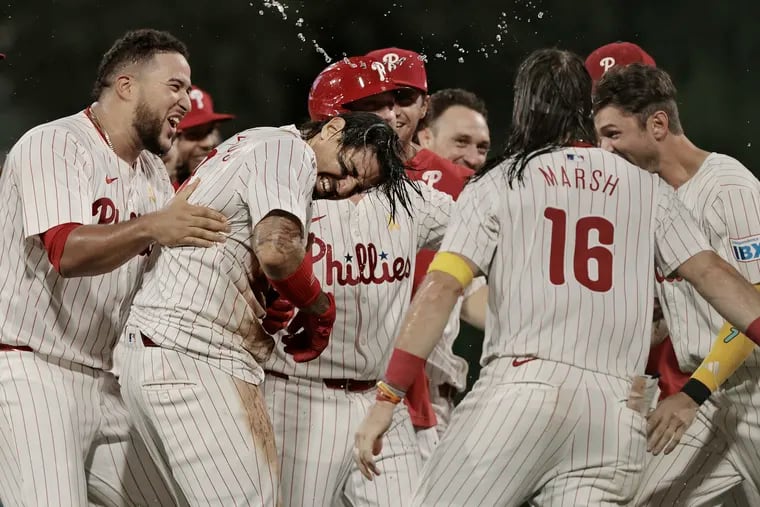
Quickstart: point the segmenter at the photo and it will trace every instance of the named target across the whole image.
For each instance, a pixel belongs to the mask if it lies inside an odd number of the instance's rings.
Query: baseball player
[[[93,92],[96,102],[81,112],[31,129],[11,149],[0,182],[0,214],[2,218],[0,269],[0,421],[0,499],[4,505],[79,506],[92,501],[102,505],[173,505],[170,492],[131,423],[110,368],[112,353],[153,246],[190,244],[205,247],[220,241],[227,228],[224,217],[215,211],[187,204],[191,186],[168,202],[173,193],[166,171],[157,155],[168,149],[180,120],[189,108],[190,71],[185,45],[166,32],[138,29],[117,40],[101,61]]]
[[[191,109],[178,125],[178,133],[175,141],[177,148],[176,177],[172,181],[176,188],[184,182],[216,146],[220,144],[222,139],[219,127],[220,123],[234,119],[235,115],[215,112],[213,100],[210,94],[194,85],[189,92]]]
[[[490,134],[487,122],[487,111],[484,101],[472,92],[457,88],[451,88],[437,91],[430,95],[429,106],[423,122],[423,128],[418,130],[417,135],[421,146],[455,163],[477,171],[485,164],[490,146]]]
[[[638,505],[715,505],[729,498],[729,492],[739,485],[746,505],[760,505],[760,459],[756,450],[760,441],[758,384],[760,357],[752,342],[728,323],[688,281],[659,272],[656,287],[681,370],[694,374],[679,392],[662,401],[649,418],[649,449],[655,456],[650,457],[637,501]],[[740,162],[728,156],[699,149],[685,136],[679,117],[674,86],[666,71],[640,65],[632,65],[626,68],[610,70],[597,85],[594,102],[595,120],[602,146],[659,175],[675,189],[678,196],[695,218],[715,251],[752,283],[760,284],[760,257],[752,246],[760,242],[760,182]]]
[[[678,363],[658,299],[656,297],[654,304],[652,346],[650,352],[645,373],[656,376],[660,392],[660,400],[679,391],[689,379],[689,375],[680,370]],[[635,63],[656,66],[655,60],[639,46],[630,42],[616,42],[607,44],[596,49],[586,58],[585,65],[595,85],[604,74],[615,66],[625,66]],[[659,283],[661,277],[656,277]]]
[[[456,164],[428,149],[422,148],[413,142],[414,134],[419,131],[420,122],[426,117],[430,100],[424,58],[416,52],[398,48],[388,48],[372,51],[367,55],[383,61],[391,79],[402,87],[397,93],[395,109],[396,130],[406,147],[408,172],[411,179],[421,181],[433,188],[447,193],[456,199],[468,178],[474,174],[472,169]],[[424,406],[417,406],[416,400],[420,398],[414,390],[409,399],[423,460],[427,459],[447,425],[454,406],[454,396],[466,388],[467,364],[464,359],[455,355],[451,349],[460,329],[460,317],[483,330],[486,292],[484,279],[478,279],[463,295],[453,310],[444,332],[444,336],[432,354],[426,367],[426,373],[429,378],[429,390],[435,421],[419,416],[426,411]],[[415,259],[414,292],[422,281],[435,252],[430,249],[422,249]]]
[[[231,231],[225,244],[213,249],[180,248],[159,250],[135,298],[126,328],[126,353],[122,383],[128,405],[153,457],[171,477],[179,500],[192,505],[279,505],[278,466],[272,427],[258,387],[265,375],[261,367],[276,344],[261,326],[269,286],[301,310],[300,328],[284,339],[285,351],[298,363],[313,360],[324,350],[335,318],[335,300],[314,277],[311,256],[304,253],[311,220],[311,199],[342,199],[377,185],[388,202],[387,214],[398,219],[411,206],[397,136],[386,123],[369,113],[350,113],[321,122],[312,122],[301,127],[255,128],[238,133],[217,147],[194,173],[201,181],[191,200],[217,209],[230,218]]]
[[[756,340],[760,340],[760,295],[730,266],[711,251],[699,228],[668,185],[657,177],[587,142],[596,140],[591,119],[591,80],[578,55],[555,49],[535,51],[521,64],[516,79],[513,124],[503,160],[481,172],[479,178],[468,184],[457,202],[445,239],[406,317],[383,381],[378,383],[377,400],[356,435],[355,456],[367,478],[380,473],[371,456],[383,446],[380,439],[413,374],[434,347],[457,297],[475,275],[482,272],[489,278],[489,304],[482,373],[473,390],[454,411],[451,425],[423,470],[414,505],[518,505],[528,500],[537,505],[619,505],[631,500],[638,484],[646,449],[644,404],[637,403],[638,385],[647,358],[652,313],[654,258],[662,271],[687,278],[734,323]]]
[[[410,215],[392,219],[388,213],[389,203],[384,195],[375,191],[357,195],[343,201],[316,201],[313,206],[312,253],[317,279],[335,295],[337,316],[329,346],[318,359],[304,364],[297,363],[278,346],[266,366],[265,399],[271,415],[280,458],[284,504],[290,506],[375,505],[392,506],[407,505],[411,498],[420,464],[415,435],[409,413],[402,403],[394,413],[394,426],[387,435],[390,443],[380,459],[390,472],[377,484],[366,483],[353,462],[351,437],[372,402],[373,391],[392,350],[392,341],[411,296],[413,259],[420,245],[439,245],[448,220],[452,199],[446,194],[408,182],[410,193],[414,198]],[[383,107],[382,95],[398,88],[382,71],[382,64],[370,57],[351,57],[326,67],[315,80],[309,94],[308,109],[313,120],[324,120],[350,110],[372,106],[387,117],[394,114],[391,107]],[[291,316],[285,302],[269,307],[268,324],[284,327]]]

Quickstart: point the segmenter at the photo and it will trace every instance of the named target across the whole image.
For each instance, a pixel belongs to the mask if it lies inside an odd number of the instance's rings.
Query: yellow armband
[[[438,271],[444,272],[454,277],[459,281],[463,288],[467,288],[471,282],[474,276],[472,269],[462,257],[456,254],[448,252],[438,252],[429,266],[427,272]]]
[[[692,378],[700,381],[713,393],[727,378],[733,374],[736,370],[753,351],[755,347],[754,343],[730,324],[726,322],[720,331],[710,351],[697,370],[693,373]]]

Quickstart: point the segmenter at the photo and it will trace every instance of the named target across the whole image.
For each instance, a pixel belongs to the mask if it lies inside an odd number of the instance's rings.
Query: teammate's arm
[[[94,276],[112,271],[151,246],[154,242],[164,246],[188,245],[206,247],[225,240],[223,233],[230,230],[222,213],[204,207],[188,204],[187,199],[201,180],[196,180],[179,192],[162,210],[116,224],[97,224],[51,229],[44,233],[42,238],[52,263],[63,277]]]
[[[314,276],[311,261],[311,255],[306,255],[303,234],[303,226],[298,218],[284,211],[273,210],[254,227],[253,236],[253,249],[264,273],[280,294],[296,306],[310,313],[319,314],[325,312],[329,306],[328,296],[321,290],[319,283]]]
[[[363,421],[355,436],[354,458],[362,474],[369,480],[380,473],[374,462],[373,455],[379,454],[383,435],[390,425],[394,407],[402,399],[424,365],[426,360],[443,334],[448,318],[461,294],[480,270],[472,261],[457,254],[439,251],[429,268],[428,273],[418,290],[404,319],[384,380],[378,383],[378,398]]]

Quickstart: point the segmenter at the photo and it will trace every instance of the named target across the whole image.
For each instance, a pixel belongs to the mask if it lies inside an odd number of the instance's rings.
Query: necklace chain
[[[109,134],[107,132],[103,127],[94,111],[91,106],[87,108],[88,116],[98,130],[103,136],[107,144],[111,150],[115,152],[115,150],[110,138]]]

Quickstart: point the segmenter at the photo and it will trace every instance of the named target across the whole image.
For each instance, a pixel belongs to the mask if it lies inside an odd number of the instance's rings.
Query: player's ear
[[[422,101],[421,107],[421,111],[420,122],[424,119],[427,114],[429,108],[430,100],[430,96],[425,94]]]
[[[116,94],[122,99],[128,101],[132,100],[135,93],[135,81],[132,76],[125,74],[115,76],[113,84],[113,88]]]
[[[331,118],[328,122],[324,124],[320,132],[320,138],[323,140],[329,139],[337,134],[342,131],[346,124],[346,122],[344,118],[338,116]]]
[[[649,127],[655,140],[660,141],[666,137],[669,130],[669,118],[666,112],[661,110],[658,110],[649,117],[648,122]]]
[[[432,143],[433,135],[430,127],[427,127],[420,130],[417,134],[419,143],[423,148],[427,148],[429,149]]]

